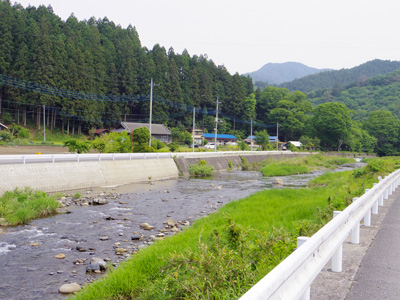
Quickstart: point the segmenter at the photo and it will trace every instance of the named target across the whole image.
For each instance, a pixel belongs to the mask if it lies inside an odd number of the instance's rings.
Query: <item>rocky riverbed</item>
[[[0,238],[0,264],[2,268],[0,275],[0,299],[58,299],[65,297],[60,292],[60,288],[83,286],[103,276],[110,264],[115,266],[139,250],[152,244],[155,240],[169,237],[188,226],[195,220],[213,212],[230,201],[245,197],[257,191],[272,187],[273,178],[264,178],[257,172],[232,171],[224,173],[218,173],[211,179],[172,180],[80,191],[80,198],[75,192],[58,199],[62,204],[61,213],[49,218],[32,221],[29,225],[3,229]],[[287,186],[296,187],[305,185],[308,180],[319,174],[282,177]],[[78,285],[65,286],[74,283]]]

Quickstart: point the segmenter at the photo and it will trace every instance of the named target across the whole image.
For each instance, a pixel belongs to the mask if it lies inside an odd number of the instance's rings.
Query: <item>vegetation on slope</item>
[[[328,173],[310,182],[309,188],[297,189],[267,190],[228,204],[215,213],[197,221],[189,228],[170,238],[157,242],[146,249],[140,251],[105,278],[85,287],[83,291],[77,294],[74,299],[209,299],[234,299],[238,298],[290,253],[294,250],[297,235],[311,235],[332,218],[332,211],[342,209],[352,202],[353,197],[359,196],[377,180],[377,176],[387,174],[400,166],[399,159],[372,159],[368,166],[361,170],[338,173]]]
[[[40,218],[55,214],[59,204],[55,197],[49,196],[44,192],[40,191],[33,191],[27,188],[23,190],[17,189],[13,191],[6,191],[0,199],[0,218],[3,218],[7,224],[13,226],[26,224],[33,219]]]
[[[331,169],[347,163],[354,163],[355,161],[353,158],[324,156],[319,154],[309,156],[283,159],[278,161],[271,159],[263,161],[262,166],[260,171],[263,175],[268,177],[275,176],[284,176],[300,174],[307,174],[316,169]]]

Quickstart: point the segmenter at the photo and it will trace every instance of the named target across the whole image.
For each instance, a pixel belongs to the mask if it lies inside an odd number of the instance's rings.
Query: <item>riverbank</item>
[[[75,299],[96,299],[101,295],[111,298],[166,299],[184,297],[195,299],[205,297],[237,298],[262,277],[272,268],[288,255],[295,246],[296,237],[300,235],[311,235],[332,218],[332,211],[342,209],[351,203],[352,198],[360,195],[377,180],[377,176],[393,169],[394,164],[387,165],[374,162],[370,167],[356,172],[350,171],[343,173],[329,173],[316,180],[306,189],[293,190],[289,189],[263,191],[241,200],[229,203],[215,213],[198,221],[178,235],[163,241],[159,241],[151,247],[140,252],[105,279],[88,286],[83,293],[79,293]],[[231,277],[233,271],[237,276],[235,280]],[[195,279],[208,278],[207,282]],[[250,249],[251,253],[242,252]],[[265,257],[265,253],[271,253]]]

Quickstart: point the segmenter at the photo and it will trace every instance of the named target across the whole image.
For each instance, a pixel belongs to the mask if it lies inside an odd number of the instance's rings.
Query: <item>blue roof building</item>
[[[217,134],[217,144],[223,144],[227,142],[236,142],[237,140],[237,139],[234,135],[224,134]],[[209,142],[214,142],[215,138],[215,133],[203,133],[203,138],[207,140]]]

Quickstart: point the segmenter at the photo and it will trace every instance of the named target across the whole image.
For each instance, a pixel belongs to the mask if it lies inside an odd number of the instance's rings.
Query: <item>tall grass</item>
[[[58,208],[59,204],[55,198],[51,196],[47,196],[46,192],[38,191],[33,191],[26,187],[24,190],[16,189],[13,191],[6,191],[0,199],[0,218],[4,218],[7,223],[12,226],[23,225],[34,219],[48,216],[56,213],[56,209]]]
[[[326,157],[319,154],[317,155],[311,155],[303,157],[290,158],[284,159],[277,161],[273,159],[264,160],[260,171],[263,175],[268,177],[275,176],[285,176],[299,174],[306,174],[316,169],[327,168],[334,168],[340,165],[348,163],[353,163],[355,162],[353,158],[335,157]]]
[[[400,159],[382,162],[372,160],[372,167],[368,166],[362,170],[363,175],[359,177],[359,171],[349,171],[338,173],[327,173],[310,182],[309,187],[300,189],[265,190],[240,200],[229,203],[213,214],[198,220],[189,228],[170,238],[157,242],[153,245],[140,251],[104,278],[85,288],[73,298],[75,299],[235,299],[239,297],[295,249],[297,235],[304,235],[310,236],[331,219],[333,210],[341,210],[351,203],[352,198],[360,195],[376,181],[378,175],[385,175],[398,167]]]

